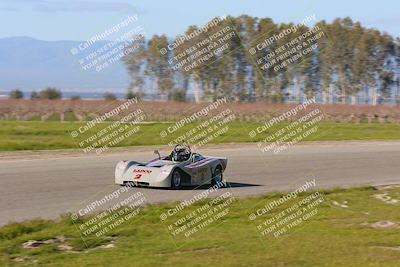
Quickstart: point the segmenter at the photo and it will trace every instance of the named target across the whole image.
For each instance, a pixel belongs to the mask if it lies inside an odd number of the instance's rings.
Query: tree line
[[[330,23],[323,21],[316,22],[312,27],[319,26],[327,37],[317,40],[318,47],[302,60],[292,65],[287,66],[278,71],[271,69],[261,71],[254,57],[248,50],[257,40],[268,38],[292,27],[293,23],[275,23],[269,18],[259,18],[243,15],[238,17],[228,17],[221,23],[233,27],[238,37],[228,40],[230,50],[212,56],[212,63],[193,68],[189,71],[173,67],[170,63],[177,54],[181,53],[204,39],[204,35],[187,40],[176,49],[160,53],[160,49],[172,44],[181,38],[199,30],[199,26],[190,26],[183,34],[172,39],[164,35],[154,35],[149,40],[142,39],[136,40],[140,43],[140,47],[123,59],[131,78],[129,93],[141,96],[154,92],[158,93],[161,99],[184,100],[190,90],[200,93],[201,97],[209,100],[224,96],[233,101],[260,101],[283,102],[291,99],[295,101],[315,96],[323,103],[358,103],[361,98],[369,104],[376,104],[390,98],[400,103],[400,39],[375,29],[366,28],[349,18],[339,18]],[[284,38],[275,41],[273,45],[259,51],[255,56],[261,57],[310,30],[311,26],[301,25],[297,31]]]
[[[61,90],[56,88],[57,87],[48,87],[38,92],[36,91],[32,91],[29,98],[32,100],[42,99],[43,100],[58,100],[63,98],[63,95]],[[9,92],[9,98],[12,99],[24,99],[25,97],[24,92],[17,88],[18,89],[14,89]],[[103,95],[103,99],[107,101],[112,101],[117,100],[117,96],[111,92],[105,92]],[[126,96],[127,99],[131,99],[136,97],[136,95],[131,92],[128,92]],[[78,95],[74,95],[70,97],[70,100],[79,100],[82,98]]]
[[[30,94],[30,99],[34,100],[37,99],[43,99],[54,100],[61,99],[62,97],[62,91],[54,87],[48,87],[38,92],[33,90]],[[17,88],[18,89],[14,89],[9,92],[9,97],[12,99],[22,99],[25,97],[24,92]]]

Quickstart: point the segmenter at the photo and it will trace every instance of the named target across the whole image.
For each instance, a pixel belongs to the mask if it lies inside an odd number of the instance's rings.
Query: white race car
[[[175,145],[175,147],[170,155],[162,157],[157,150],[153,152],[158,154],[158,158],[149,161],[145,163],[124,160],[117,163],[115,171],[115,183],[122,185],[129,183],[130,185],[156,187],[171,187],[175,189],[179,189],[183,186],[200,185],[207,184],[216,185],[214,184],[223,185],[223,173],[227,165],[227,158],[210,156],[203,156],[197,153],[193,153],[188,145]]]

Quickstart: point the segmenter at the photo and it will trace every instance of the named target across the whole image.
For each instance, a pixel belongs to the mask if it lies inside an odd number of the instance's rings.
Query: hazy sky
[[[160,34],[164,33],[171,37],[181,33],[190,25],[203,25],[213,17],[226,14],[236,16],[243,14],[260,17],[270,17],[276,22],[297,22],[308,15],[315,14],[318,20],[323,20],[331,21],[335,18],[348,16],[368,27],[374,27],[398,37],[400,36],[400,0],[333,0],[329,1],[323,0],[230,0],[172,0],[168,1],[144,0],[140,1],[128,0],[22,0],[0,0],[0,38],[15,36],[28,36],[44,40],[84,40],[115,25],[129,15],[138,14],[139,20],[136,24],[143,27],[147,35]]]

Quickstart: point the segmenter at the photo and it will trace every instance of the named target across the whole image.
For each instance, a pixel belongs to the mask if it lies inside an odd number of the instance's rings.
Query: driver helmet
[[[174,161],[183,161],[188,160],[190,156],[190,151],[189,153],[186,149],[182,148],[181,149],[175,150],[173,152],[173,157]]]

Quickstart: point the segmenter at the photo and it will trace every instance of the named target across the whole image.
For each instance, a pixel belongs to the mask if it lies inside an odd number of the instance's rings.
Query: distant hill
[[[90,88],[111,89],[120,89],[127,88],[129,83],[129,78],[123,63],[119,61],[115,63],[111,66],[99,72],[92,70],[85,71],[80,66],[78,60],[80,59],[79,55],[73,56],[70,51],[74,47],[78,46],[80,42],[74,41],[43,41],[27,37],[13,37],[0,39],[0,90],[9,90],[15,88],[20,88],[25,91],[38,90],[48,86],[54,86],[63,90],[86,89]],[[90,49],[98,49],[108,42],[98,42]]]

